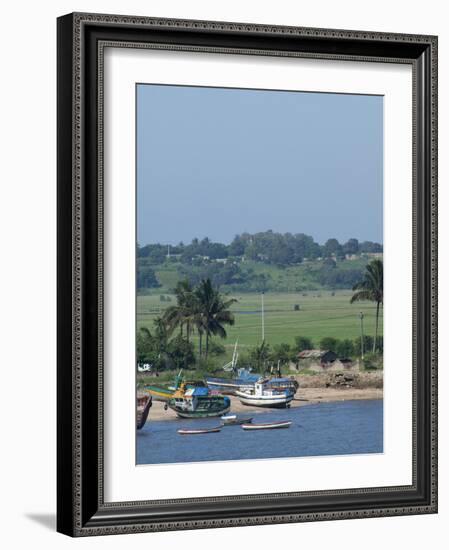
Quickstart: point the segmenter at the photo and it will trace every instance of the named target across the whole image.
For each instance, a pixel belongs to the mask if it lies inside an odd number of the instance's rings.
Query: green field
[[[349,303],[352,293],[349,289],[334,292],[326,291],[318,291],[282,293],[266,293],[264,298],[265,306],[265,339],[268,344],[273,345],[284,343],[293,344],[295,337],[299,335],[311,338],[316,347],[322,337],[334,337],[340,339],[353,339],[360,336],[360,328],[359,311],[364,312],[364,334],[373,336],[375,324],[375,304],[369,302]],[[230,294],[239,301],[231,307],[235,315],[235,326],[226,327],[228,335],[227,340],[219,340],[230,350],[237,339],[241,348],[250,347],[261,343],[261,295],[254,293],[238,293]],[[151,330],[154,319],[162,314],[165,307],[176,303],[175,296],[163,294],[171,298],[171,302],[161,301],[159,293],[145,296],[137,296],[137,327],[147,326]],[[379,322],[379,333],[382,334],[382,315]],[[300,305],[300,311],[294,311],[294,304]]]

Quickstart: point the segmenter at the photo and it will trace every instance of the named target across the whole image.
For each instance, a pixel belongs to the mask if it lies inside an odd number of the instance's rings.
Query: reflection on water
[[[274,410],[261,414],[255,413],[253,422],[263,422],[289,420],[293,422],[289,429],[251,431],[245,431],[239,426],[225,426],[219,433],[180,436],[176,431],[181,428],[193,428],[212,427],[220,424],[220,419],[209,419],[166,421],[151,421],[151,411],[149,421],[141,431],[137,432],[137,464],[173,463],[226,460],[355,454],[376,453],[383,453],[383,400],[364,400],[320,404],[282,410]]]

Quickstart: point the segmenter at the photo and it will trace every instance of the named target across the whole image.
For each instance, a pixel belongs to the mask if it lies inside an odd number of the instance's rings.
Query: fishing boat
[[[216,427],[207,429],[181,429],[177,430],[178,434],[183,435],[195,435],[200,434],[213,433],[220,432],[221,430],[221,426],[218,426],[220,427]]]
[[[137,430],[142,429],[146,422],[149,414],[150,409],[152,405],[152,396],[138,391],[137,396],[137,401],[136,422],[136,426]]]
[[[257,381],[261,378],[261,374],[252,374],[250,369],[243,368],[237,369],[238,356],[237,347],[238,341],[236,341],[231,362],[228,363],[221,368],[226,372],[232,372],[235,376],[232,378],[214,377],[206,377],[206,382],[209,387],[218,391],[221,393],[233,395],[236,390],[240,390],[251,389]]]
[[[242,404],[250,406],[277,408],[282,408],[289,407],[294,395],[294,393],[288,389],[280,391],[267,386],[266,382],[262,381],[256,383],[253,389],[243,390],[245,391],[238,390],[234,393],[240,400]]]
[[[161,386],[149,385],[144,388],[156,401],[160,401],[167,402],[173,395],[175,390],[173,389],[163,387]]]
[[[168,406],[181,418],[196,418],[219,417],[227,413],[230,409],[231,404],[229,397],[212,393],[206,386],[198,385],[189,388],[189,382],[182,382],[180,387],[174,393],[168,402]]]
[[[212,389],[224,394],[235,395],[237,390],[243,390],[252,389],[254,385],[261,377],[261,375],[251,374],[245,369],[239,369],[239,376],[235,378],[227,378],[207,377],[206,380],[208,386]]]
[[[280,422],[263,423],[259,423],[253,424],[255,423],[242,424],[242,429],[247,430],[255,430],[272,429],[289,428],[293,422],[289,421],[278,421]]]
[[[173,396],[175,392],[180,386],[183,380],[182,373],[182,368],[176,376],[173,384],[167,387],[160,386],[154,385],[149,385],[145,386],[145,390],[156,400],[159,401],[168,402]],[[202,381],[192,381],[190,382],[186,382],[186,388],[191,388],[199,386],[203,387],[207,387],[206,383]]]
[[[223,426],[234,425],[248,424],[252,422],[252,417],[238,417],[237,415],[233,414],[231,415],[226,415],[221,417],[222,423]]]
[[[299,385],[297,381],[292,377],[270,377],[264,381],[266,387],[278,391],[290,390],[294,394],[297,392]]]

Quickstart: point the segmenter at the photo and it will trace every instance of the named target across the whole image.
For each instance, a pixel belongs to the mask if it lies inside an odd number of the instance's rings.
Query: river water
[[[211,419],[156,421],[151,421],[151,409],[148,421],[143,429],[137,432],[137,464],[177,463],[206,461],[334,455],[377,453],[383,452],[383,400],[360,400],[319,404],[255,414],[248,413],[244,416],[253,416],[253,422],[265,422],[285,420],[292,420],[292,425],[288,429],[245,431],[239,426],[226,426],[218,433],[195,435],[178,435],[177,430],[181,428],[200,428],[220,425],[220,419]]]

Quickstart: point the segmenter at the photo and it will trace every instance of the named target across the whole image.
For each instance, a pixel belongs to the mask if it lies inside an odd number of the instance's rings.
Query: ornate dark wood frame
[[[437,132],[437,37],[431,36],[257,25],[252,24],[179,20],[78,13],[58,18],[58,452],[57,530],[72,536],[83,536],[151,531],[205,528],[426,513],[437,512]],[[105,503],[103,497],[102,457],[103,416],[102,307],[102,221],[103,213],[102,134],[103,48],[108,45],[274,56],[291,56],[411,64],[413,68],[413,242],[414,252],[413,273],[413,484],[408,486],[190,499]]]

